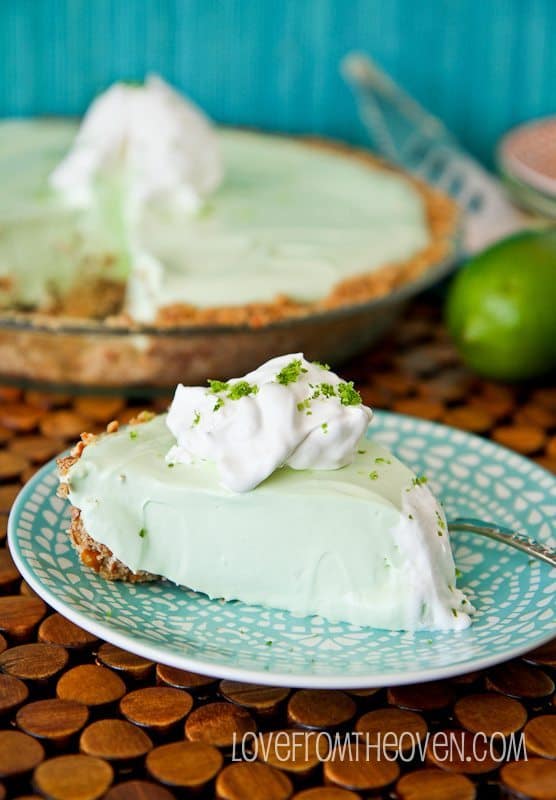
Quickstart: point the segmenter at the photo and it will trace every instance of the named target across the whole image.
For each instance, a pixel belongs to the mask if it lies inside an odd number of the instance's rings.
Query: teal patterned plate
[[[49,463],[22,489],[10,516],[9,545],[19,570],[30,586],[56,610],[101,638],[153,660],[181,668],[236,680],[301,687],[342,688],[391,685],[430,680],[472,671],[521,654],[556,635],[556,570],[503,544],[468,533],[451,534],[461,584],[477,609],[472,627],[460,633],[393,632],[331,623],[317,617],[306,618],[236,602],[211,601],[208,597],[164,582],[134,585],[105,581],[81,565],[65,534],[69,521],[69,505],[55,496],[57,482],[54,462]],[[556,514],[556,479],[535,464],[492,443],[451,428],[395,414],[377,412],[369,435],[390,448],[418,473],[427,473],[431,487],[443,501],[448,517],[477,517],[524,532],[547,544],[555,544],[551,523]]]

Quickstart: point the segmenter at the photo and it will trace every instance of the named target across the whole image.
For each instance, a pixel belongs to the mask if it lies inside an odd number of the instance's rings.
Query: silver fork
[[[551,565],[556,568],[556,548],[540,543],[529,537],[502,526],[471,518],[458,518],[448,522],[449,530],[465,531],[481,535],[498,541],[520,550]]]
[[[469,254],[479,251],[489,244],[525,226],[527,218],[510,203],[501,183],[465,151],[441,121],[423,108],[415,99],[410,96],[367,56],[359,53],[351,53],[346,56],[341,65],[343,75],[353,91],[357,102],[360,116],[378,152],[390,160],[451,195],[464,212],[464,248]]]

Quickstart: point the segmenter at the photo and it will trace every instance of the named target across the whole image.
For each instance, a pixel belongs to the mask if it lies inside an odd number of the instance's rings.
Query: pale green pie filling
[[[318,614],[331,620],[394,629],[464,628],[469,622],[467,601],[455,586],[456,580],[448,533],[437,535],[434,519],[436,505],[431,495],[432,530],[422,534],[416,522],[410,523],[405,506],[417,491],[427,500],[429,491],[412,486],[412,472],[382,447],[364,439],[352,465],[334,471],[279,469],[251,492],[236,494],[220,486],[215,466],[207,462],[169,467],[164,456],[175,442],[161,415],[148,423],[105,436],[88,446],[68,475],[70,502],[80,509],[85,529],[94,539],[108,546],[115,556],[134,571],[146,570],[213,597],[281,608],[303,615]]]
[[[301,302],[323,299],[338,282],[353,275],[370,272],[386,264],[406,260],[426,246],[430,239],[424,204],[419,192],[402,176],[368,166],[349,156],[281,137],[225,129],[219,131],[225,173],[223,183],[197,215],[186,217],[152,205],[145,210],[136,234],[135,248],[143,249],[162,265],[162,270],[146,268],[132,272],[126,307],[134,318],[147,321],[164,305],[181,302],[203,307],[272,300],[281,293]],[[50,289],[62,291],[108,252],[116,257],[107,274],[123,280],[129,276],[130,254],[129,233],[122,228],[121,192],[126,180],[99,183],[96,209],[78,213],[68,211],[48,188],[47,177],[68,151],[78,127],[70,121],[5,122],[0,127],[0,276],[16,276],[14,288],[0,293],[0,304],[40,305]]]

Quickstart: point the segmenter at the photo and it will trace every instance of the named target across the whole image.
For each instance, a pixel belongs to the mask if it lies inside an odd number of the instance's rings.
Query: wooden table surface
[[[405,800],[461,800],[510,796],[540,800],[556,800],[555,641],[517,661],[487,671],[426,685],[339,692],[291,690],[221,681],[158,665],[101,642],[48,608],[19,577],[5,545],[7,514],[20,487],[42,463],[56,455],[85,430],[102,430],[110,419],[126,420],[149,402],[129,404],[122,398],[72,397],[0,387],[0,800],[5,797],[43,797],[64,800],[166,800],[189,797],[229,800],[346,800],[395,797]],[[356,381],[367,404],[453,425],[486,436],[529,457],[549,470],[556,471],[556,388],[544,384],[513,387],[477,379],[462,366],[432,306],[415,306],[396,335],[346,366],[341,374]],[[424,759],[406,760],[402,743],[391,759],[368,759],[358,749],[323,760],[326,744],[318,733],[350,730],[377,737],[383,732],[459,732],[465,752],[447,763],[429,745]],[[269,743],[279,730],[285,744],[293,742],[300,730],[307,733],[302,756],[281,761],[273,748],[253,762],[231,762],[233,733],[258,732]],[[524,730],[529,759],[500,765],[489,756],[488,738],[498,731],[506,736]],[[486,734],[484,752],[471,745],[475,732]],[[168,401],[158,399],[153,407],[160,411]]]

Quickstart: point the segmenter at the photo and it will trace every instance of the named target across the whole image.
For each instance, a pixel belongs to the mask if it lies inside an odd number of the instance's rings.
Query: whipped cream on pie
[[[202,112],[157,76],[149,76],[144,84],[116,83],[92,102],[82,122],[70,151],[50,175],[50,184],[72,205],[83,207],[93,204],[98,181],[120,179],[124,203],[129,205],[128,213],[133,216],[148,203],[155,202],[175,206],[182,212],[191,212],[200,209],[206,196],[216,189],[222,178],[222,162],[217,137],[209,121]]]
[[[345,466],[353,461],[359,441],[366,431],[372,416],[371,410],[363,405],[353,385],[342,380],[325,365],[307,361],[301,352],[274,358],[243,377],[225,381],[211,381],[209,387],[178,386],[167,417],[167,424],[178,442],[167,454],[167,461],[190,464],[197,458],[211,461],[216,465],[223,485],[239,493],[252,490],[279,468],[285,465],[297,470],[334,470]]]

